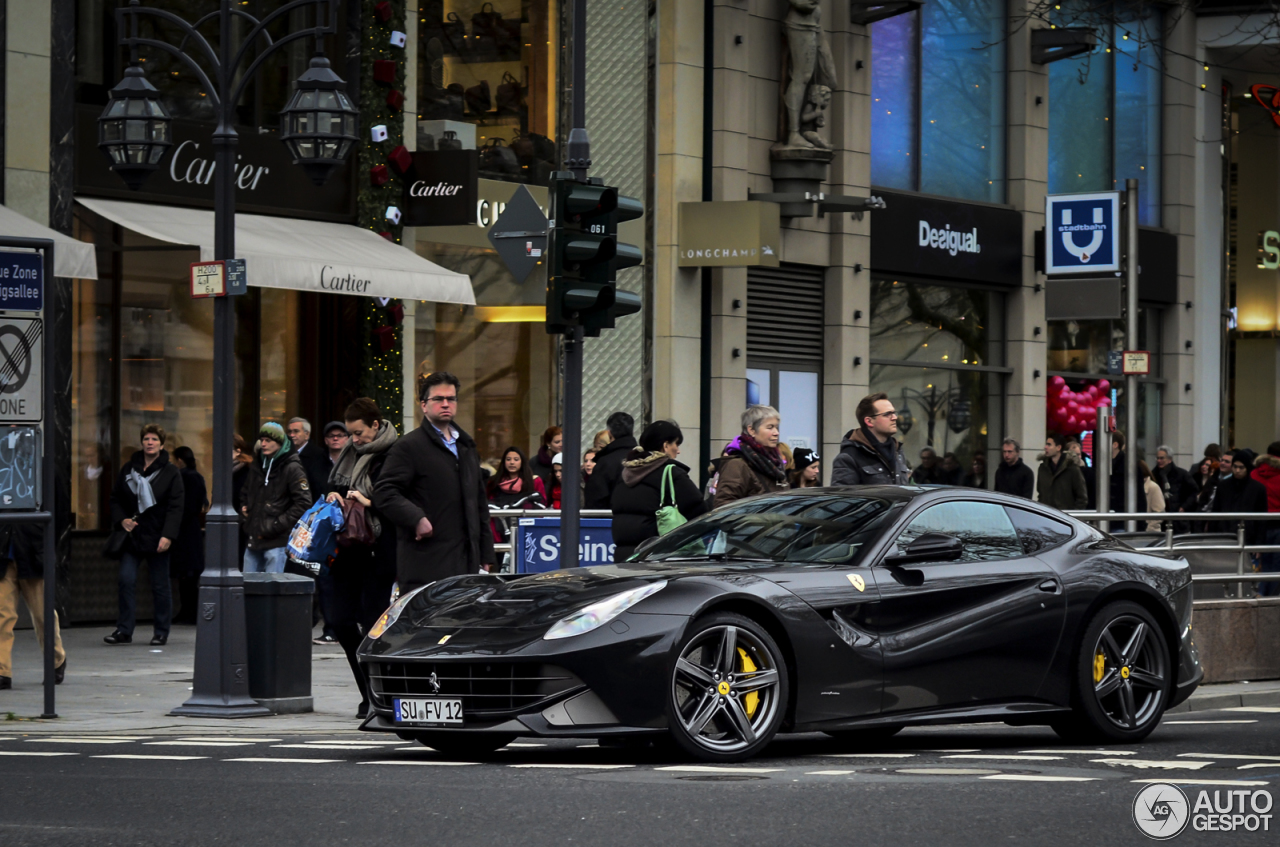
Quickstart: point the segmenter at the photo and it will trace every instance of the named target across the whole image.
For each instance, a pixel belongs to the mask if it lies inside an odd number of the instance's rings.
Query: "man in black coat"
[[[1199,487],[1191,473],[1175,464],[1170,447],[1161,444],[1156,450],[1156,467],[1153,472],[1156,481],[1162,487],[1166,503],[1166,511],[1174,512],[1179,510],[1180,506],[1199,492]]]
[[[31,615],[36,637],[42,649],[44,645],[44,598],[43,561],[44,530],[40,525],[31,523],[0,526],[0,690],[10,689],[12,685],[11,659],[15,625],[18,619],[17,598],[21,594]],[[66,669],[66,656],[60,635],[60,628],[55,614],[54,624],[55,684],[64,681]]]
[[[584,493],[583,509],[610,509],[613,493],[621,479],[623,463],[632,449],[638,446],[633,434],[634,420],[629,414],[619,411],[610,415],[607,420],[607,426],[613,440],[597,453],[595,468],[587,480]]]
[[[389,451],[374,490],[374,505],[397,529],[397,580],[401,593],[453,576],[473,574],[496,563],[489,524],[487,502],[475,442],[455,424],[460,381],[449,372],[436,372],[424,377],[418,389],[424,420],[419,428],[396,441]]]
[[[1005,438],[1002,443],[1002,461],[995,474],[995,488],[997,492],[1014,495],[1032,500],[1035,488],[1035,473],[1020,459],[1020,443],[1012,438]]]
[[[120,563],[119,584],[119,613],[115,631],[103,639],[111,645],[131,643],[135,626],[137,573],[142,561],[147,561],[153,598],[154,617],[152,645],[160,646],[166,644],[171,624],[172,601],[169,574],[169,549],[179,535],[185,502],[184,484],[178,468],[170,462],[168,452],[161,448],[166,437],[163,428],[155,424],[146,424],[141,431],[141,448],[116,477],[111,496],[111,525],[113,530],[122,529],[129,534]]]
[[[893,437],[898,431],[896,410],[886,393],[880,392],[863,397],[854,411],[860,425],[845,434],[838,453],[833,462],[830,485],[837,486],[907,484],[911,473],[903,455],[903,444]]]

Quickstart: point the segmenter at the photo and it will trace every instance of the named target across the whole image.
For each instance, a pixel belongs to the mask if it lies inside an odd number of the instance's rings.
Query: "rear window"
[[[1071,526],[1062,522],[1031,511],[1013,507],[1005,507],[1014,526],[1025,553],[1031,555],[1063,544],[1073,536],[1073,531]]]

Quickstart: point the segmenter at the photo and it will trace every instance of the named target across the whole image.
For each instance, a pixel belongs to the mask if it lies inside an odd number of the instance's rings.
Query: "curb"
[[[1214,691],[1219,686],[1209,686],[1194,693],[1187,701],[1175,708],[1168,710],[1166,714],[1217,710],[1249,706],[1273,706],[1280,707],[1280,685],[1272,683],[1262,690],[1226,691]],[[1234,688],[1242,684],[1228,684]]]

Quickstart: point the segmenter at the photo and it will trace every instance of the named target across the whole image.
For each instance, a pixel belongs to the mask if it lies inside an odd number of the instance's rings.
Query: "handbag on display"
[[[676,499],[673,472],[675,468],[673,464],[669,463],[663,470],[660,482],[660,504],[655,514],[659,536],[664,535],[687,522],[686,518],[681,514],[676,503]],[[670,503],[667,502],[667,495],[670,490]]]
[[[499,112],[518,113],[524,109],[524,95],[519,81],[509,72],[504,72],[502,80],[496,89],[495,101]]]
[[[345,500],[345,505],[343,509],[344,525],[342,530],[338,533],[336,543],[338,547],[365,546],[372,546],[376,540],[376,535],[370,517],[361,503],[354,499]]]
[[[460,55],[467,49],[466,32],[465,24],[455,12],[449,12],[444,20],[430,24],[429,37],[439,38],[445,53],[453,55]]]
[[[491,2],[486,2],[481,6],[481,10],[472,16],[472,34],[471,45],[478,58],[482,60],[493,60],[497,58],[499,50],[499,41],[498,34],[501,27],[502,15],[496,10]]]
[[[450,130],[443,131],[443,136],[436,144],[438,150],[459,150],[463,149],[462,142],[457,136],[456,131]]]
[[[477,116],[482,116],[492,109],[492,99],[490,87],[487,80],[481,80],[477,85],[465,90],[465,101],[468,111]]]
[[[519,162],[513,149],[505,144],[504,140],[499,137],[493,137],[480,151],[480,169],[495,174],[510,176],[520,175],[521,169]]]

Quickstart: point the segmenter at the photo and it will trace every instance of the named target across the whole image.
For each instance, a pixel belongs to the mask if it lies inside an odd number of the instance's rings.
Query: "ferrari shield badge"
[[[858,574],[849,574],[848,579],[859,592],[865,592],[865,582],[862,576]]]

